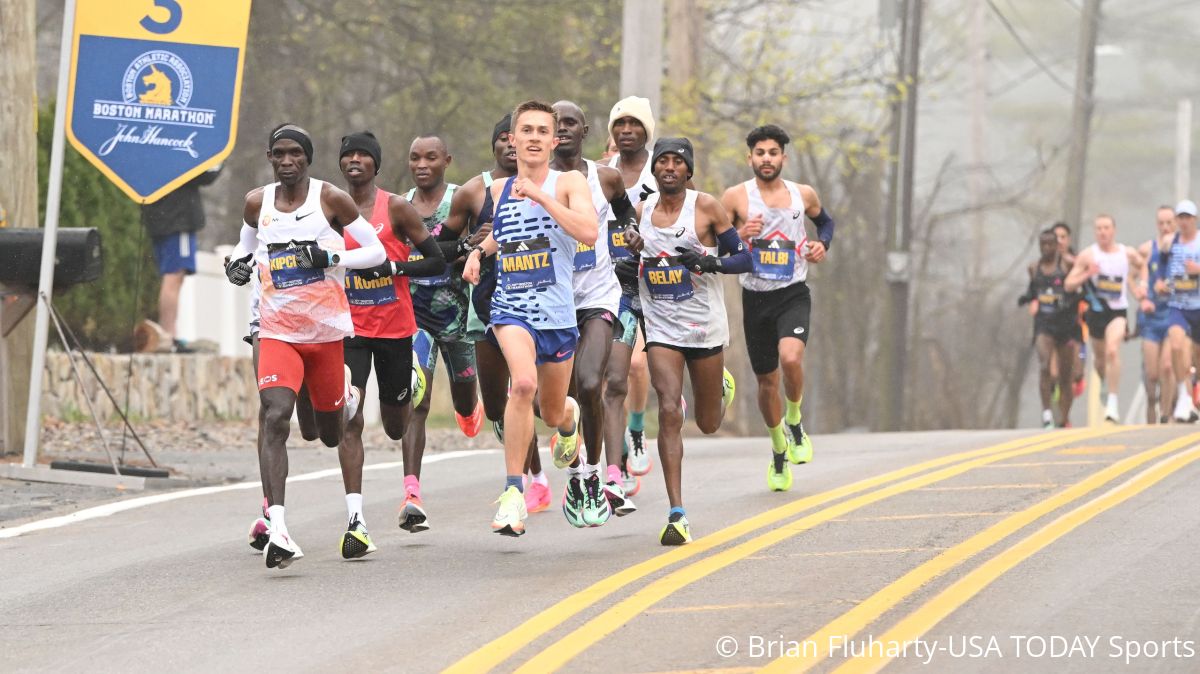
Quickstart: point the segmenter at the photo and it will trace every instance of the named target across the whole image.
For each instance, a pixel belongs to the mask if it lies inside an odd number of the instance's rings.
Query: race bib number
[[[551,259],[550,240],[545,237],[537,237],[532,239],[503,243],[500,248],[498,259],[498,269],[501,286],[505,291],[514,291],[534,289],[550,286],[555,283],[555,270]]]
[[[796,243],[786,239],[754,239],[751,243],[754,275],[759,278],[778,281],[791,281],[795,270],[796,252]]]
[[[689,271],[680,262],[677,256],[666,257],[648,258],[643,259],[642,272],[642,277],[645,282],[651,298],[655,300],[680,302],[692,298],[694,294],[694,287],[691,280]]]
[[[427,287],[440,287],[450,285],[450,274],[449,269],[450,265],[447,265],[447,270],[440,275],[429,277],[410,277],[410,283]],[[420,260],[425,257],[415,249],[410,251],[408,260],[411,262]]]
[[[280,290],[316,283],[324,279],[324,269],[308,269],[299,267],[298,250],[290,247],[269,251],[269,265],[271,281],[275,289]]]
[[[1062,294],[1059,288],[1051,286],[1043,289],[1037,296],[1038,305],[1038,309],[1040,313],[1048,314],[1057,312],[1059,308],[1059,304],[1062,298]]]
[[[1184,276],[1172,276],[1172,295],[1178,297],[1192,297],[1200,295],[1200,276],[1194,275],[1188,275]]]
[[[609,250],[611,258],[615,260],[632,257],[632,253],[626,248],[626,242],[624,234],[624,226],[618,221],[611,221],[608,227],[608,240]]]
[[[345,276],[345,292],[349,304],[355,306],[379,306],[389,304],[397,301],[393,276],[388,276],[377,279],[368,279],[360,275],[357,270],[347,269]]]
[[[596,247],[577,242],[577,245],[574,258],[574,272],[580,272],[587,271],[595,268],[597,263],[596,251]]]
[[[1098,275],[1093,282],[1096,293],[1103,299],[1107,301],[1114,301],[1119,300],[1122,295],[1124,281],[1123,277],[1118,276]]]

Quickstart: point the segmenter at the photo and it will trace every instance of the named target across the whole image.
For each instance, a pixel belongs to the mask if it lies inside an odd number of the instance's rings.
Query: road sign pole
[[[43,243],[38,294],[38,298],[48,298],[52,295],[64,157],[65,126],[76,0],[65,0],[64,8],[55,114],[47,193]],[[48,304],[44,301],[37,301],[36,310],[23,460],[24,467],[33,467],[36,463],[41,428],[40,407],[49,325]]]

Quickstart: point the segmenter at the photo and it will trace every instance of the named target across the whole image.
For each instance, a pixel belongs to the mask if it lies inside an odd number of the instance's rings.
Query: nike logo
[[[314,213],[316,211],[311,211],[302,215],[296,215],[295,219],[298,221]]]
[[[333,404],[335,407],[343,403],[344,395],[343,397],[339,397]]]
[[[571,350],[567,350],[565,351],[559,352],[556,354],[556,358],[564,358],[570,355],[572,352]]]
[[[799,335],[804,333],[805,332],[805,328],[801,327],[799,327],[794,330],[794,334],[795,334]]]

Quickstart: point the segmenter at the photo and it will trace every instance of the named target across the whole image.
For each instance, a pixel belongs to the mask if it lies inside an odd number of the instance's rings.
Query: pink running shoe
[[[524,492],[524,497],[528,513],[534,513],[547,510],[551,504],[551,492],[549,486],[530,481]]]

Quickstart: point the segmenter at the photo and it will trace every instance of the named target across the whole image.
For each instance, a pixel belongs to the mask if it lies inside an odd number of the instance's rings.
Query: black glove
[[[236,259],[232,259],[225,267],[225,271],[228,281],[237,286],[242,286],[246,284],[250,281],[253,270],[249,263],[252,258],[252,254],[248,254],[244,258]]]
[[[358,274],[363,277],[371,280],[375,280],[388,277],[397,274],[396,269],[393,263],[389,260],[385,260],[385,262],[377,266],[365,269],[359,270]]]
[[[721,267],[721,260],[715,256],[707,255],[702,255],[694,249],[686,249],[682,247],[676,247],[676,251],[679,253],[678,258],[681,264],[693,272],[714,273],[720,272]]]
[[[620,282],[626,284],[637,282],[639,271],[639,263],[637,259],[630,257],[617,260],[614,264],[615,272]]]
[[[327,268],[336,264],[336,259],[327,251],[321,248],[315,243],[311,243],[299,247],[297,251],[297,263],[300,268],[311,269],[322,269]]]
[[[655,193],[656,190],[647,185],[644,182],[641,186],[641,191],[639,197],[639,201],[645,201],[647,197],[651,194]]]

